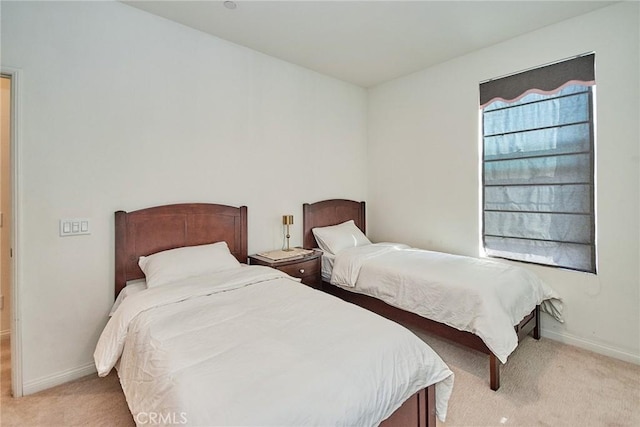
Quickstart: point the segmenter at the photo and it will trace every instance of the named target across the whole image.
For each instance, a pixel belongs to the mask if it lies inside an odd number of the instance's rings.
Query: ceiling
[[[610,5],[612,1],[419,1],[235,1],[236,9],[226,8],[223,1],[140,1],[122,1],[132,6],[266,54],[363,87],[370,87],[411,73],[519,35]]]

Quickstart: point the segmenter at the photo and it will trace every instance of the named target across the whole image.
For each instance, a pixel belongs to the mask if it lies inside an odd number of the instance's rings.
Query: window
[[[482,117],[483,156],[483,245],[487,255],[491,256],[596,273],[595,233],[593,88],[595,84],[594,55],[591,54],[480,84]]]

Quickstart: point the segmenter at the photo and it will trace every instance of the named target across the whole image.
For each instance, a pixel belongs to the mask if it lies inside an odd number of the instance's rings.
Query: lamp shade
[[[293,225],[294,221],[293,219],[293,215],[283,215],[282,219],[283,223],[283,225]]]

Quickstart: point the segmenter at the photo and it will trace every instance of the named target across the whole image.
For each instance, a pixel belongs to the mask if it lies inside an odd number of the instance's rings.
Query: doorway
[[[12,397],[23,397],[22,370],[22,337],[20,317],[20,288],[18,256],[19,246],[18,217],[19,219],[19,176],[18,171],[20,148],[20,101],[22,71],[14,68],[2,66],[0,70],[0,82],[9,83],[7,92],[3,90],[0,102],[4,100],[4,106],[0,104],[1,112],[6,112],[7,122],[3,119],[0,125],[3,131],[0,134],[9,135],[0,142],[0,154],[4,158],[0,163],[0,191],[9,197],[0,197],[5,201],[0,200],[0,209],[4,215],[0,234],[0,283],[9,290],[0,289],[3,293],[4,312],[7,311],[9,333],[6,337],[10,343],[9,359],[5,365],[0,361],[0,366],[7,367],[10,380],[2,381],[3,386],[10,387]],[[8,327],[2,324],[0,330],[4,330]]]
[[[11,309],[12,296],[11,287],[11,205],[11,166],[12,88],[12,81],[10,76],[2,74],[0,78],[0,181],[0,380],[2,397],[11,396],[11,326],[12,322]]]

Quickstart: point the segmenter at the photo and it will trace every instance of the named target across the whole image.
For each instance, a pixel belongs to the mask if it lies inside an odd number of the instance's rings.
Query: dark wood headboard
[[[183,247],[226,241],[232,254],[242,263],[247,263],[247,206],[235,207],[216,204],[193,203],[160,206],[129,212],[119,211],[115,212],[115,296],[126,286],[127,281],[144,278],[144,275],[138,265],[139,256],[146,256],[160,251]]]
[[[313,234],[312,229],[316,227],[321,227],[339,224],[349,220],[354,220],[355,224],[362,232],[366,234],[366,218],[365,201],[360,202],[342,199],[331,199],[310,204],[308,203],[303,204],[303,248],[314,248],[318,247],[317,243]]]

